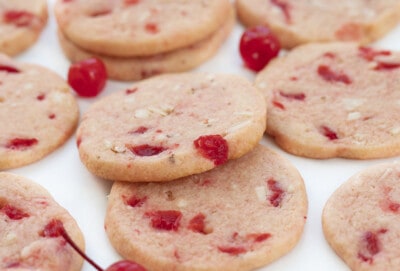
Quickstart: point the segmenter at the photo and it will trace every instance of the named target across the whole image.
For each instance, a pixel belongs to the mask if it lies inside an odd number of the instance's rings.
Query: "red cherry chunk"
[[[148,131],[148,128],[144,126],[141,126],[139,127],[134,130],[129,132],[129,134],[143,134]]]
[[[156,229],[162,230],[173,231],[177,231],[180,225],[180,221],[182,217],[182,213],[180,211],[172,210],[159,210],[161,211],[156,211],[148,212],[144,215],[151,219],[151,226]]]
[[[6,214],[8,218],[9,218],[12,220],[20,220],[29,216],[30,215],[17,208],[11,205],[7,204],[5,204],[1,209],[0,207],[0,211]]]
[[[224,253],[225,253],[236,256],[237,255],[242,254],[247,252],[247,249],[245,247],[241,246],[218,246],[218,250]]]
[[[5,23],[13,24],[14,25],[18,27],[25,27],[31,25],[33,18],[34,20],[35,15],[29,12],[20,10],[7,10],[3,15],[3,19]]]
[[[330,128],[326,126],[321,126],[322,132],[325,137],[326,137],[330,140],[337,140],[338,138],[338,136],[336,132],[335,132]]]
[[[38,140],[34,138],[15,138],[8,141],[5,147],[12,150],[25,150],[37,144],[38,144]]]
[[[201,213],[199,213],[190,220],[189,223],[188,228],[194,232],[203,233],[201,234],[206,234],[205,225],[205,215]]]
[[[284,194],[284,190],[280,187],[278,182],[273,179],[269,179],[267,182],[268,188],[272,193],[268,198],[272,206],[276,207],[280,206],[281,203],[283,199]]]
[[[223,164],[228,160],[228,144],[226,140],[220,135],[208,135],[204,136],[201,136],[194,141],[194,146],[202,156],[213,161],[216,166]]]
[[[40,234],[40,236],[44,237],[55,238],[64,235],[65,231],[62,221],[61,221],[57,219],[53,219],[44,227],[43,231]]]
[[[395,69],[400,68],[400,63],[396,63],[382,62],[378,62],[376,67],[373,69],[379,71],[391,70]]]
[[[256,27],[248,28],[242,35],[240,41],[239,48],[240,54],[245,64],[248,68],[257,72],[263,69],[271,60],[277,56],[280,50],[280,42],[270,30],[270,29],[264,26],[254,26]]]
[[[248,238],[251,239],[255,242],[262,242],[268,239],[272,236],[270,233],[263,233],[255,234],[256,233],[247,235]]]
[[[391,52],[387,50],[377,50],[370,47],[365,47],[361,46],[360,48],[359,46],[359,56],[360,56],[365,59],[365,60],[370,61],[374,60],[375,57],[380,56],[387,56],[391,55]]]
[[[147,198],[146,196],[142,198],[137,197],[134,195],[132,196],[128,199],[125,201],[127,205],[131,206],[132,207],[140,207],[146,202]]]
[[[282,110],[285,110],[285,106],[281,103],[275,100],[273,101],[272,102],[273,106],[278,108]]]
[[[69,69],[68,74],[68,82],[70,86],[74,89],[79,96],[84,97],[94,97],[98,95],[103,89],[106,83],[107,77],[107,73],[106,68],[104,64],[100,59],[94,58],[89,58],[82,61],[72,64]]]
[[[141,1],[139,0],[124,0],[124,3],[127,5],[132,5],[137,4]]]
[[[108,267],[105,271],[148,271],[144,267],[134,262],[126,260],[124,260],[115,263]]]
[[[279,93],[281,96],[290,100],[295,100],[304,101],[306,97],[307,96],[303,93],[285,93],[281,91]]]
[[[371,263],[372,265],[373,259],[373,257],[381,251],[381,243],[378,237],[378,234],[383,234],[387,232],[387,230],[386,229],[382,229],[376,233],[369,231],[365,232],[362,238],[360,251],[358,252],[358,256],[362,261]]]
[[[342,72],[334,71],[329,67],[325,65],[320,65],[318,68],[318,73],[325,81],[330,82],[340,82],[346,84],[351,84],[352,81],[351,80],[349,77],[349,76]]]
[[[155,34],[159,32],[159,28],[157,24],[153,23],[147,23],[145,26],[146,31],[152,34]]]
[[[127,147],[131,150],[130,151],[139,156],[152,156],[157,155],[168,149],[161,146],[153,146],[146,144],[142,144],[144,145],[133,146],[129,146]]]
[[[9,73],[21,73],[19,72],[21,71],[16,68],[11,66],[5,65],[0,64],[0,72],[3,71]]]

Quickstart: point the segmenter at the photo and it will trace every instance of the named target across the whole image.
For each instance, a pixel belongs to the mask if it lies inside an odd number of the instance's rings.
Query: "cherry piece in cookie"
[[[86,97],[94,97],[98,95],[103,89],[106,83],[107,77],[107,73],[106,68],[104,64],[100,59],[94,58],[89,58],[71,65],[68,72],[68,82],[72,88],[76,91],[79,96]]]
[[[222,136],[218,135],[208,135],[206,136],[201,136],[194,141],[195,148],[199,151],[201,155],[213,161],[215,165],[220,165],[224,163],[228,160],[228,145],[226,141]]]
[[[257,72],[263,69],[271,60],[277,56],[280,50],[280,45],[279,41],[271,31],[267,27],[263,26],[255,26],[257,27],[248,28],[242,35],[240,40],[239,49],[242,58],[245,64],[248,68]]]

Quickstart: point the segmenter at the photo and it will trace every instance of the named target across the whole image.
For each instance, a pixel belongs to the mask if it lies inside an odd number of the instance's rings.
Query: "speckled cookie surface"
[[[170,270],[182,271],[197,270],[217,271],[228,270],[236,271],[252,270],[267,264],[291,250],[299,240],[305,223],[307,212],[307,200],[303,181],[298,172],[289,162],[260,144],[253,151],[238,159],[207,172],[167,183],[143,183],[139,184],[119,182],[114,183],[111,191],[105,223],[106,230],[112,244],[123,257],[137,261],[153,271]]]
[[[39,36],[47,21],[47,0],[15,0],[11,1],[7,0],[0,0],[0,52],[9,55],[15,55],[25,50],[35,42]]]
[[[145,57],[112,57],[93,53],[85,50],[77,46],[69,40],[59,30],[59,40],[65,54],[73,63],[91,57],[101,58],[106,66],[109,78],[117,80],[139,80],[153,76],[158,74],[176,72],[184,72],[196,67],[210,58],[216,53],[231,31],[235,20],[233,11],[228,20],[223,24],[222,28],[213,33],[205,39],[189,46],[168,52]]]
[[[256,84],[263,92],[267,100],[268,115],[267,132],[274,137],[277,144],[285,150],[296,155],[317,158],[342,157],[360,159],[379,158],[400,155],[400,126],[395,116],[400,116],[400,96],[398,79],[400,75],[400,53],[359,46],[349,43],[325,44],[305,45],[297,48],[286,56],[276,60],[265,68],[256,78]]]
[[[340,0],[334,2],[327,0],[236,0],[236,4],[240,20],[247,26],[252,26],[260,24],[268,25],[280,40],[283,47],[287,48],[291,48],[301,44],[309,42],[336,41],[351,41],[365,44],[375,40],[383,36],[399,22],[400,14],[400,3],[396,0],[378,0],[374,1],[364,0]]]
[[[81,270],[83,260],[65,241],[62,237],[50,237],[45,234],[45,228],[55,220],[61,221],[71,238],[77,245],[83,249],[84,243],[82,234],[75,221],[65,209],[58,205],[46,190],[37,184],[25,178],[10,173],[0,172],[0,227],[1,231],[0,248],[0,269],[8,271],[15,270],[55,270],[76,271]]]
[[[400,208],[400,189],[398,185],[400,178],[400,162],[393,162],[374,166],[359,172],[338,188],[329,199],[324,208],[322,220],[325,237],[334,250],[353,271],[380,270],[397,270],[400,264],[400,246],[397,241],[400,234],[400,218],[399,214]]]
[[[265,129],[266,115],[265,102],[261,93],[245,79],[234,75],[192,73],[159,76],[142,81],[125,90],[117,92],[94,103],[85,114],[78,129],[77,138],[81,160],[92,173],[106,179],[132,181],[166,181],[211,169],[231,159],[238,158],[256,146],[261,138]]]
[[[219,29],[228,17],[231,3],[227,0],[195,0],[191,1],[181,0],[168,1],[152,0],[116,0],[112,1],[106,0],[82,0],[64,1],[58,0],[55,6],[55,13],[60,28],[67,38],[80,47],[90,51],[113,56],[140,56],[151,55],[176,49],[201,41]]]
[[[16,62],[0,54],[0,169],[4,169],[17,167],[32,163],[42,158],[63,144],[73,133],[77,124],[79,115],[77,102],[71,93],[69,87],[62,78],[45,68],[36,65]]]

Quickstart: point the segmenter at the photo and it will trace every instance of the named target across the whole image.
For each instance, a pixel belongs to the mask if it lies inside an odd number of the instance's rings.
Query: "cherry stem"
[[[98,271],[105,271],[91,259],[76,245],[65,230],[63,230],[62,229],[61,234],[68,244],[72,246],[74,250]]]

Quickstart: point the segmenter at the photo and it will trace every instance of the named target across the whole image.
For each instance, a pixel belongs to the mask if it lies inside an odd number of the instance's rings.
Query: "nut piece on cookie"
[[[117,92],[94,103],[85,114],[77,131],[77,142],[81,160],[92,173],[106,179],[136,182],[153,181],[168,181],[185,176],[206,171],[245,154],[255,147],[263,135],[266,123],[266,107],[262,94],[246,80],[238,76],[206,73],[184,73],[158,76],[135,84],[130,88]]]
[[[0,172],[0,226],[2,237],[0,240],[0,270],[52,270],[75,271],[81,270],[83,261],[80,255],[76,253],[72,247],[67,244],[62,236],[57,236],[51,232],[51,225],[56,221],[62,224],[75,243],[82,249],[84,248],[84,241],[83,236],[76,222],[64,208],[57,204],[51,196],[44,188],[33,182],[25,178],[10,173]]]
[[[251,270],[267,264],[287,253],[295,246],[302,234],[307,214],[307,199],[303,181],[296,169],[285,159],[260,144],[253,151],[238,159],[230,161],[219,167],[204,173],[165,183],[137,183],[115,182],[111,190],[105,221],[105,227],[111,243],[123,257],[136,261],[152,271],[173,270],[189,271],[194,270],[210,270],[215,271],[238,270],[244,271]]]
[[[267,102],[268,119],[267,124],[267,131],[281,148],[296,155],[314,158],[322,158],[341,157],[357,159],[365,159],[389,157],[400,155],[400,126],[395,116],[400,116],[400,97],[398,76],[400,76],[400,53],[376,48],[359,46],[353,43],[322,43],[304,45],[296,48],[285,56],[275,60],[259,73],[256,79],[256,86],[263,92]]]

